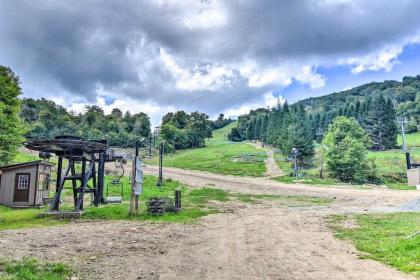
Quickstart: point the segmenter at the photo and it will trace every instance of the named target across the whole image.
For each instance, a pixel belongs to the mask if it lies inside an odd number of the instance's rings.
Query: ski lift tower
[[[56,185],[56,191],[49,210],[51,214],[59,212],[62,192],[66,181],[71,181],[72,185],[74,206],[74,213],[80,215],[83,209],[84,195],[87,193],[93,193],[93,204],[96,206],[104,202],[103,196],[104,184],[104,176],[105,162],[113,160],[107,157],[106,152],[108,148],[106,140],[93,141],[73,136],[59,136],[54,139],[42,140],[34,140],[26,142],[25,146],[29,149],[45,153],[55,154],[58,158]],[[76,164],[81,163],[81,172],[76,174]],[[67,166],[63,170],[63,162],[65,158],[67,161]]]

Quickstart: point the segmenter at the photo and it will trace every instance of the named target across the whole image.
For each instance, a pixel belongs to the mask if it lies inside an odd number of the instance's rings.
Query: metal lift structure
[[[60,207],[61,195],[66,181],[71,181],[73,194],[74,210],[77,214],[83,211],[84,196],[87,192],[93,194],[93,205],[97,207],[100,203],[106,203],[104,196],[104,186],[105,162],[113,162],[117,160],[111,153],[107,153],[108,147],[106,140],[86,140],[82,138],[73,136],[59,136],[54,139],[42,140],[34,140],[26,142],[25,145],[28,149],[34,150],[46,154],[55,154],[58,158],[56,185],[56,190],[50,206],[50,212],[58,212]],[[80,173],[76,173],[76,164],[81,163],[81,169]],[[68,162],[66,167],[63,169],[63,162],[65,158]]]

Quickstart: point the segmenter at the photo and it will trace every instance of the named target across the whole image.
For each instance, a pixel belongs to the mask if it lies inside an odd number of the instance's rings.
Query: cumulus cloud
[[[0,64],[10,65],[21,78],[25,96],[53,98],[60,96],[63,105],[75,108],[81,104],[100,104],[102,91],[116,98],[113,104],[104,106],[126,106],[132,111],[155,108],[151,114],[162,115],[167,108],[204,111],[210,115],[235,110],[235,115],[243,108],[265,103],[265,93],[280,90],[295,83],[305,85],[310,91],[326,86],[329,78],[316,71],[323,66],[346,65],[354,74],[369,71],[389,71],[398,61],[398,57],[406,44],[417,42],[420,26],[420,2],[415,0],[394,1],[332,0],[279,1],[275,0],[244,1],[196,0],[172,1],[168,0],[82,1],[60,1],[2,0],[0,4]]]
[[[398,46],[394,47],[389,47],[383,50],[376,53],[369,54],[361,57],[357,57],[346,59],[340,63],[350,65],[352,66],[351,72],[354,74],[359,74],[366,71],[381,71],[379,70],[391,71],[394,65],[399,63],[397,59],[403,50],[403,46]]]
[[[235,117],[248,113],[250,110],[254,110],[260,108],[272,108],[278,105],[283,105],[286,101],[281,95],[275,96],[273,92],[271,91],[265,93],[259,101],[244,104],[238,107],[231,108],[227,110],[223,111],[226,116]]]

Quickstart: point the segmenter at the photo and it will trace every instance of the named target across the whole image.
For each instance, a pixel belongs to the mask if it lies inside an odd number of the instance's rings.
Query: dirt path
[[[277,164],[274,158],[274,154],[275,154],[274,150],[268,146],[265,146],[267,155],[267,157],[264,162],[265,162],[266,170],[265,174],[266,176],[271,178],[281,176],[284,174]],[[256,142],[249,142],[249,144],[259,149],[265,148],[262,142],[258,141]]]
[[[333,213],[363,212],[370,211],[391,211],[397,209],[401,204],[420,196],[418,192],[413,191],[401,192],[386,190],[370,189],[362,190],[349,187],[336,188],[287,185],[260,178],[244,178],[170,168],[165,168],[164,177],[179,180],[183,183],[199,187],[208,186],[249,193],[257,193],[309,195],[335,197],[333,204],[314,206],[298,206],[290,207],[279,201],[266,201],[260,204],[242,204],[234,201],[222,205],[228,208],[230,213],[211,215],[203,218],[196,224],[172,224],[141,222],[107,222],[73,223],[67,226],[39,229],[4,231],[0,232],[0,254],[1,258],[22,257],[30,255],[55,261],[66,261],[75,266],[85,279],[356,279],[416,279],[377,262],[359,258],[357,252],[349,243],[337,240],[326,225],[325,217]],[[144,171],[148,174],[156,174],[156,167],[146,167]]]
[[[271,178],[274,177],[282,176],[284,174],[277,164],[274,158],[274,151],[272,150],[268,150],[267,153],[267,159],[265,160],[266,170],[266,176],[271,177]]]

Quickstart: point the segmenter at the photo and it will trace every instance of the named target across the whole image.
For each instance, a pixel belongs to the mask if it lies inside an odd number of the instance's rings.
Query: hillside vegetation
[[[177,151],[176,154],[168,154],[164,156],[163,166],[195,170],[199,170],[223,174],[242,176],[262,176],[265,171],[264,159],[266,158],[266,154],[264,150],[256,148],[249,143],[238,143],[230,142],[227,138],[228,132],[236,125],[236,121],[222,128],[213,131],[213,137],[206,140],[206,146],[201,148],[195,149]],[[157,164],[159,159],[155,158],[146,161],[146,163],[153,164]]]

